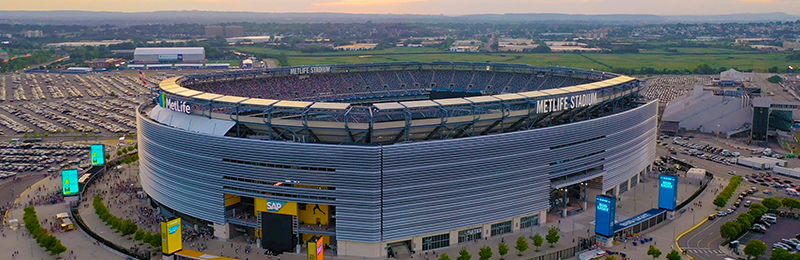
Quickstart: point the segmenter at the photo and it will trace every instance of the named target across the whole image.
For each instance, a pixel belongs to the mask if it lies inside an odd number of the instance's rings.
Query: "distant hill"
[[[103,24],[126,25],[154,23],[207,23],[242,22],[315,23],[332,22],[336,23],[359,22],[417,22],[432,23],[445,22],[468,23],[485,22],[502,23],[537,22],[577,22],[594,21],[608,23],[634,23],[643,24],[689,22],[695,23],[708,22],[753,22],[776,21],[791,21],[800,20],[800,16],[781,13],[705,15],[664,16],[641,14],[587,15],[548,13],[479,14],[455,16],[433,15],[370,14],[324,13],[271,13],[237,12],[187,11],[167,11],[130,13],[116,12],[60,11],[0,11],[0,23],[17,23],[30,24],[34,23],[55,24],[77,24],[92,25]]]

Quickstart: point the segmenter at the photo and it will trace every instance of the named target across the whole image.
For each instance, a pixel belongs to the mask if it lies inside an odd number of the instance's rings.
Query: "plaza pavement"
[[[442,249],[428,252],[427,259],[437,259],[436,255],[447,253],[452,258],[456,257],[461,249],[466,248],[477,260],[479,248],[488,245],[494,252],[492,259],[499,259],[496,246],[503,240],[510,248],[509,254],[504,257],[509,260],[521,260],[574,246],[573,239],[586,236],[595,234],[589,223],[594,221],[594,195],[590,191],[587,211],[562,219],[550,214],[546,223],[532,229],[525,229],[475,242],[468,242]],[[138,168],[136,164],[113,170],[87,190],[87,195],[79,210],[84,222],[92,231],[118,245],[128,248],[136,246],[143,250],[157,250],[145,244],[123,237],[100,220],[91,206],[91,197],[103,189],[107,191],[114,187],[116,181],[136,180],[134,185],[138,186]],[[721,184],[728,184],[725,180],[716,178],[707,191],[696,200],[702,200],[706,206],[677,215],[675,219],[661,224],[642,233],[646,237],[653,237],[655,245],[666,254],[674,247],[674,238],[715,211],[711,203],[715,195],[711,190]],[[657,206],[657,176],[651,176],[634,188],[620,195],[617,210],[617,220],[621,221]],[[230,241],[210,240],[186,241],[183,248],[202,251],[211,254],[241,259],[270,259],[264,255],[264,250],[256,249],[256,245],[247,243],[242,237]],[[73,250],[77,259],[124,259],[124,257],[93,243],[92,239],[80,231],[55,234],[69,250]],[[140,206],[147,206],[146,200],[135,199],[135,193],[103,197],[106,205],[113,214],[121,218],[136,220],[140,217],[135,209]],[[543,236],[552,225],[560,228],[561,241],[552,249],[545,243],[536,253],[529,237],[537,232]],[[608,250],[625,252],[631,259],[649,259],[646,246],[633,247],[627,244],[619,244]],[[37,206],[37,212],[41,218],[68,211],[67,204],[62,203],[57,205]],[[685,199],[698,188],[697,183],[689,184],[680,181],[678,200]],[[519,236],[526,236],[531,248],[520,257],[514,247],[514,243]],[[29,244],[25,241],[21,243],[0,243],[0,251],[12,250],[23,251]],[[281,260],[307,260],[304,248],[302,254],[286,253],[281,255]],[[56,187],[61,184],[59,178],[45,180],[37,186]],[[34,256],[48,256],[42,247],[34,245],[31,250]],[[333,252],[326,252],[326,259],[352,259],[333,256]],[[420,259],[426,257],[425,252],[418,252],[411,257]],[[22,208],[18,207],[12,214],[21,218]],[[249,254],[244,253],[244,248],[249,245],[255,249]],[[23,254],[15,259],[29,259],[23,257],[31,254]],[[154,226],[152,230],[158,231],[159,226]]]
[[[6,237],[0,237],[0,259],[11,259],[17,260],[28,259],[57,259],[57,256],[51,255],[42,247],[36,243],[24,228],[24,224],[22,220],[23,212],[23,204],[10,211],[9,217],[18,219],[20,223],[20,228],[16,230],[5,228]],[[50,233],[60,240],[67,249],[65,253],[60,254],[61,259],[102,259],[125,259],[124,257],[103,247],[98,245],[87,235],[80,230],[76,228],[76,230],[65,232]],[[40,187],[44,190],[40,194],[53,191],[60,191],[61,179],[56,177],[49,177],[41,180],[22,192],[16,203],[24,204],[28,200],[28,196],[34,197],[37,195],[37,191]],[[59,213],[69,211],[67,203],[51,204],[34,206],[40,220],[48,219],[52,223],[54,216]],[[13,258],[11,258],[11,253],[18,250],[20,254]],[[46,229],[50,224],[42,224]],[[74,255],[69,255],[71,250]]]

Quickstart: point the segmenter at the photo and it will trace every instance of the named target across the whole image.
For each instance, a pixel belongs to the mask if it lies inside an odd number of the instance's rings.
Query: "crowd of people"
[[[475,90],[492,94],[521,92],[565,87],[588,83],[594,80],[559,76],[474,70],[386,70],[384,71],[350,72],[344,73],[322,73],[306,75],[294,75],[197,83],[187,83],[186,86],[199,91],[246,97],[282,100],[333,101],[362,97],[416,95],[433,88],[446,89]]]

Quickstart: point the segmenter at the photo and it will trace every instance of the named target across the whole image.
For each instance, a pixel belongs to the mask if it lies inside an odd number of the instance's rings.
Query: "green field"
[[[259,47],[248,47],[236,47],[240,51],[250,53],[277,56],[284,53],[287,57],[290,66],[325,64],[358,63],[404,61],[419,61],[423,62],[440,61],[493,62],[516,63],[528,64],[540,66],[563,66],[589,69],[608,70],[616,68],[625,68],[638,69],[646,67],[654,68],[658,70],[667,69],[693,69],[702,64],[707,64],[714,68],[724,67],[745,70],[754,69],[758,71],[765,71],[770,67],[776,66],[780,68],[785,68],[790,65],[799,66],[800,62],[791,62],[785,59],[787,54],[779,54],[719,48],[675,48],[679,52],[668,52],[663,49],[652,50],[634,54],[589,53],[581,55],[572,53],[449,53],[431,48],[391,48],[383,50],[348,52],[329,52],[308,54],[297,51],[288,51]]]

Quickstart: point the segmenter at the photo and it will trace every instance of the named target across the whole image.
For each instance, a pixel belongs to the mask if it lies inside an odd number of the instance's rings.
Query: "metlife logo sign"
[[[267,211],[274,212],[278,212],[283,208],[286,203],[285,201],[281,201],[269,200],[267,202]]]
[[[160,93],[160,99],[159,97],[160,106],[169,109],[173,111],[178,112],[189,114],[191,114],[191,107],[184,101],[182,101],[172,100],[164,95],[164,93]]]

